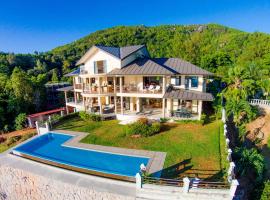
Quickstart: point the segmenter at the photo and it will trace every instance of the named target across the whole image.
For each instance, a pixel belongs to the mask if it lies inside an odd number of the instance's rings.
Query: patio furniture
[[[152,92],[153,94],[155,92],[155,88],[154,85],[150,85],[148,89],[148,91]]]
[[[159,92],[161,88],[160,85],[157,85],[154,90],[154,92],[158,93]]]
[[[191,118],[191,112],[184,108],[180,108],[182,109],[177,109],[177,111],[175,111],[174,115],[176,116],[174,117],[178,117],[182,118],[180,117],[185,118]]]

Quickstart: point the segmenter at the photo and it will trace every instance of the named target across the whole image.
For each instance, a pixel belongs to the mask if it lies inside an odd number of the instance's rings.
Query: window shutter
[[[96,61],[94,61],[94,73],[97,74],[97,68]]]

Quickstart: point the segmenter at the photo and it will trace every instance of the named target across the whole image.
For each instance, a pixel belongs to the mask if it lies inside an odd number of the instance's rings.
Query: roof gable
[[[94,45],[86,52],[76,64],[77,65],[79,65],[85,63],[89,58],[93,52],[93,49],[97,49],[96,48],[105,52],[117,58],[117,59],[121,59],[121,60],[127,57],[133,53],[139,50],[144,47],[146,46],[144,45],[137,45],[121,47],[104,46],[100,45]]]

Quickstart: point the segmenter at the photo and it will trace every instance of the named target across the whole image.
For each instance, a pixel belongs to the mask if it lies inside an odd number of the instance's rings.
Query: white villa
[[[203,103],[206,101],[213,101],[213,97],[210,93],[206,93],[206,79],[213,74],[199,67],[178,58],[151,58],[145,45],[141,45],[121,47],[113,47],[93,45],[82,57],[76,64],[79,68],[65,76],[73,76],[73,86],[58,89],[65,92],[66,106],[68,111],[72,108],[76,111],[84,110],[91,112],[98,112],[102,115],[114,115],[118,118],[125,116],[144,116],[160,118],[170,118],[168,117],[181,118],[200,119],[201,117]],[[69,99],[67,91],[72,91],[74,95]]]

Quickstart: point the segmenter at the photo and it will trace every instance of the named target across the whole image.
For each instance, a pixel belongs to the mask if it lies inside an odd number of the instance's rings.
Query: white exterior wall
[[[121,63],[120,59],[117,58],[101,50],[97,50],[86,62],[84,66],[84,70],[88,71],[89,75],[94,75],[94,61],[106,60],[107,64],[106,62],[107,68],[107,72],[109,72],[116,68],[121,68]]]

